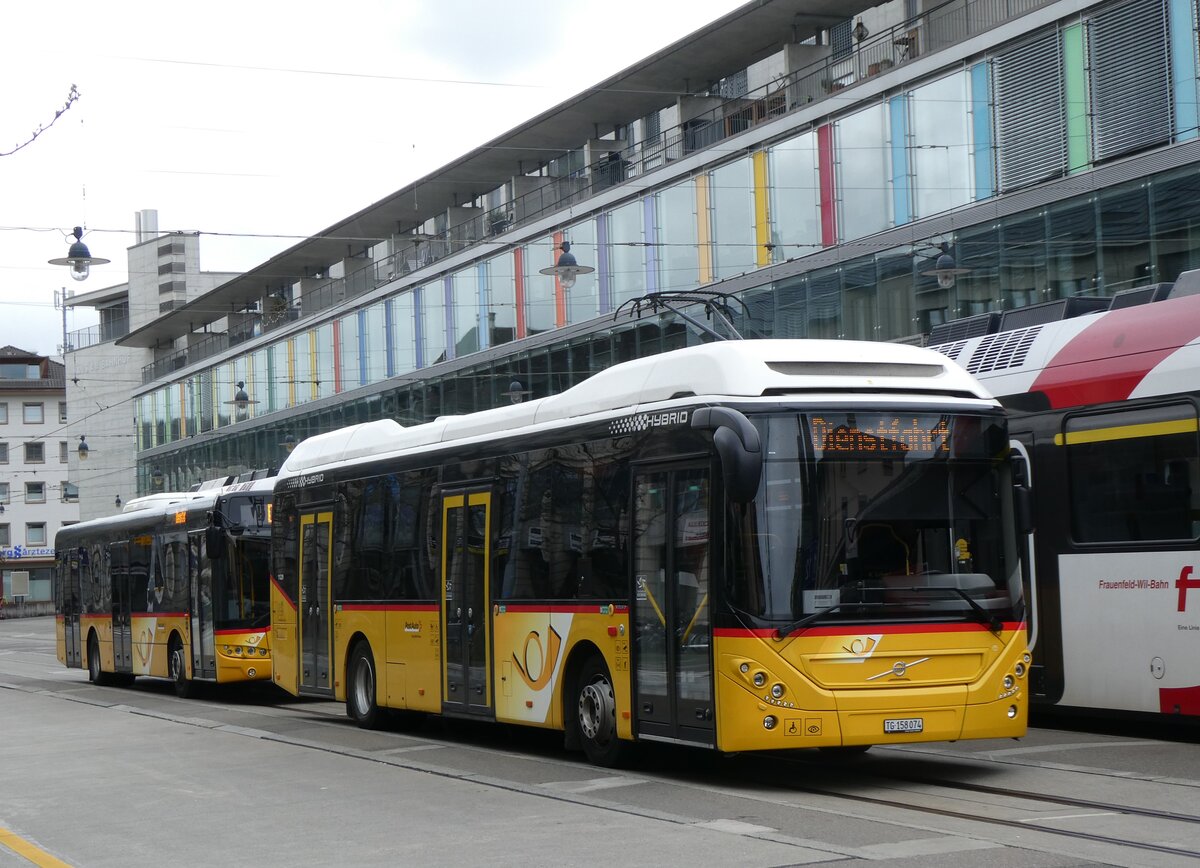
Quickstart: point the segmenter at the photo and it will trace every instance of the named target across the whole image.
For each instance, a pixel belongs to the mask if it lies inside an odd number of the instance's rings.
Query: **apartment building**
[[[54,537],[60,527],[79,521],[78,492],[68,475],[69,437],[64,433],[68,425],[64,367],[57,361],[11,346],[0,347],[0,566],[3,578],[2,595],[7,605],[25,606],[28,611],[52,610],[52,577],[55,560]]]

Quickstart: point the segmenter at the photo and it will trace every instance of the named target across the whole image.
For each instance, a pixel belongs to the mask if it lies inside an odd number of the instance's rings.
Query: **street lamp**
[[[251,399],[245,389],[245,385],[243,381],[237,381],[234,398],[223,403],[234,405],[237,417],[241,419],[245,418],[248,407],[252,404],[258,404],[257,400]]]
[[[941,242],[940,247],[940,252],[935,261],[934,267],[919,272],[923,275],[931,275],[936,277],[939,288],[947,289],[954,288],[957,276],[969,273],[971,269],[958,267],[953,254],[953,249],[949,242]]]
[[[117,509],[120,509],[122,505],[122,501],[118,493],[115,498],[114,504]]]
[[[92,256],[87,246],[81,241],[83,232],[82,227],[76,226],[73,230],[72,234],[76,240],[71,245],[66,257],[48,260],[48,264],[71,267],[71,278],[77,281],[83,281],[90,275],[90,265],[98,265],[109,264],[110,260]]]
[[[562,252],[557,261],[555,266],[541,269],[539,273],[550,276],[557,276],[560,280],[564,289],[568,290],[572,288],[578,275],[591,273],[596,270],[591,266],[579,265],[574,255],[570,253],[570,241],[563,241],[560,248]]]
[[[501,393],[501,395],[508,397],[513,404],[518,404],[522,402],[527,395],[531,394],[530,390],[524,389],[523,384],[518,380],[513,379],[510,383],[508,390]]]
[[[77,450],[78,458],[82,461],[87,460],[89,456],[90,448],[86,441],[86,435],[80,435],[79,440],[80,441]]]

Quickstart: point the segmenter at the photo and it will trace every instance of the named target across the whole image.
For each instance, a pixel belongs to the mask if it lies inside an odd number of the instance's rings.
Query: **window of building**
[[[25,483],[25,501],[27,504],[36,503],[42,503],[46,502],[45,482],[29,482]]]
[[[23,403],[23,422],[27,424],[40,424],[44,423],[44,404],[40,403]]]
[[[44,443],[37,441],[24,443],[25,463],[44,463]]]
[[[8,482],[0,482],[0,504],[6,504],[10,503],[10,490]]]
[[[0,443],[0,464],[7,464],[9,461],[8,443]]]
[[[7,546],[11,545],[11,535],[10,526],[7,522],[3,524],[0,524],[0,546]]]
[[[8,404],[5,402],[0,402],[0,424],[8,424]]]
[[[47,541],[46,530],[46,525],[43,521],[36,523],[27,523],[26,528],[25,537],[27,546],[45,546]]]
[[[66,480],[62,480],[60,484],[61,498],[63,502],[77,502],[79,498],[78,486]]]
[[[68,462],[69,452],[69,443],[66,441],[59,441],[59,461],[64,464]]]
[[[67,405],[65,401],[58,402],[58,415],[59,423],[65,424],[68,421],[67,416]]]

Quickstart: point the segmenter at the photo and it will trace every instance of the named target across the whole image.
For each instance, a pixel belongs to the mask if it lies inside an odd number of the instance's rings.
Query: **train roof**
[[[833,340],[762,340],[712,342],[633,360],[603,370],[566,391],[545,398],[460,416],[445,416],[428,423],[405,428],[392,419],[369,422],[310,437],[298,444],[279,470],[280,479],[302,474],[318,467],[503,432],[512,434],[538,426],[621,412],[641,412],[674,399],[713,401],[802,393],[838,394],[868,392],[951,397],[991,402],[991,396],[977,380],[936,352],[903,344]]]
[[[1143,303],[1128,307],[1118,307],[1050,322],[1038,323],[945,343],[930,347],[958,363],[981,380],[1005,405],[1017,410],[1062,409],[1194,390],[1200,365],[1200,294],[1171,295],[1165,298],[1147,297]]]

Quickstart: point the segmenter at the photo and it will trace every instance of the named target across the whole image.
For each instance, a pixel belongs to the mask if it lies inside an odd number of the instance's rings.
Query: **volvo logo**
[[[928,661],[930,657],[926,657],[907,662],[900,660],[896,661],[889,669],[867,678],[868,681],[890,676],[900,678],[905,676],[908,669],[921,663]]]

